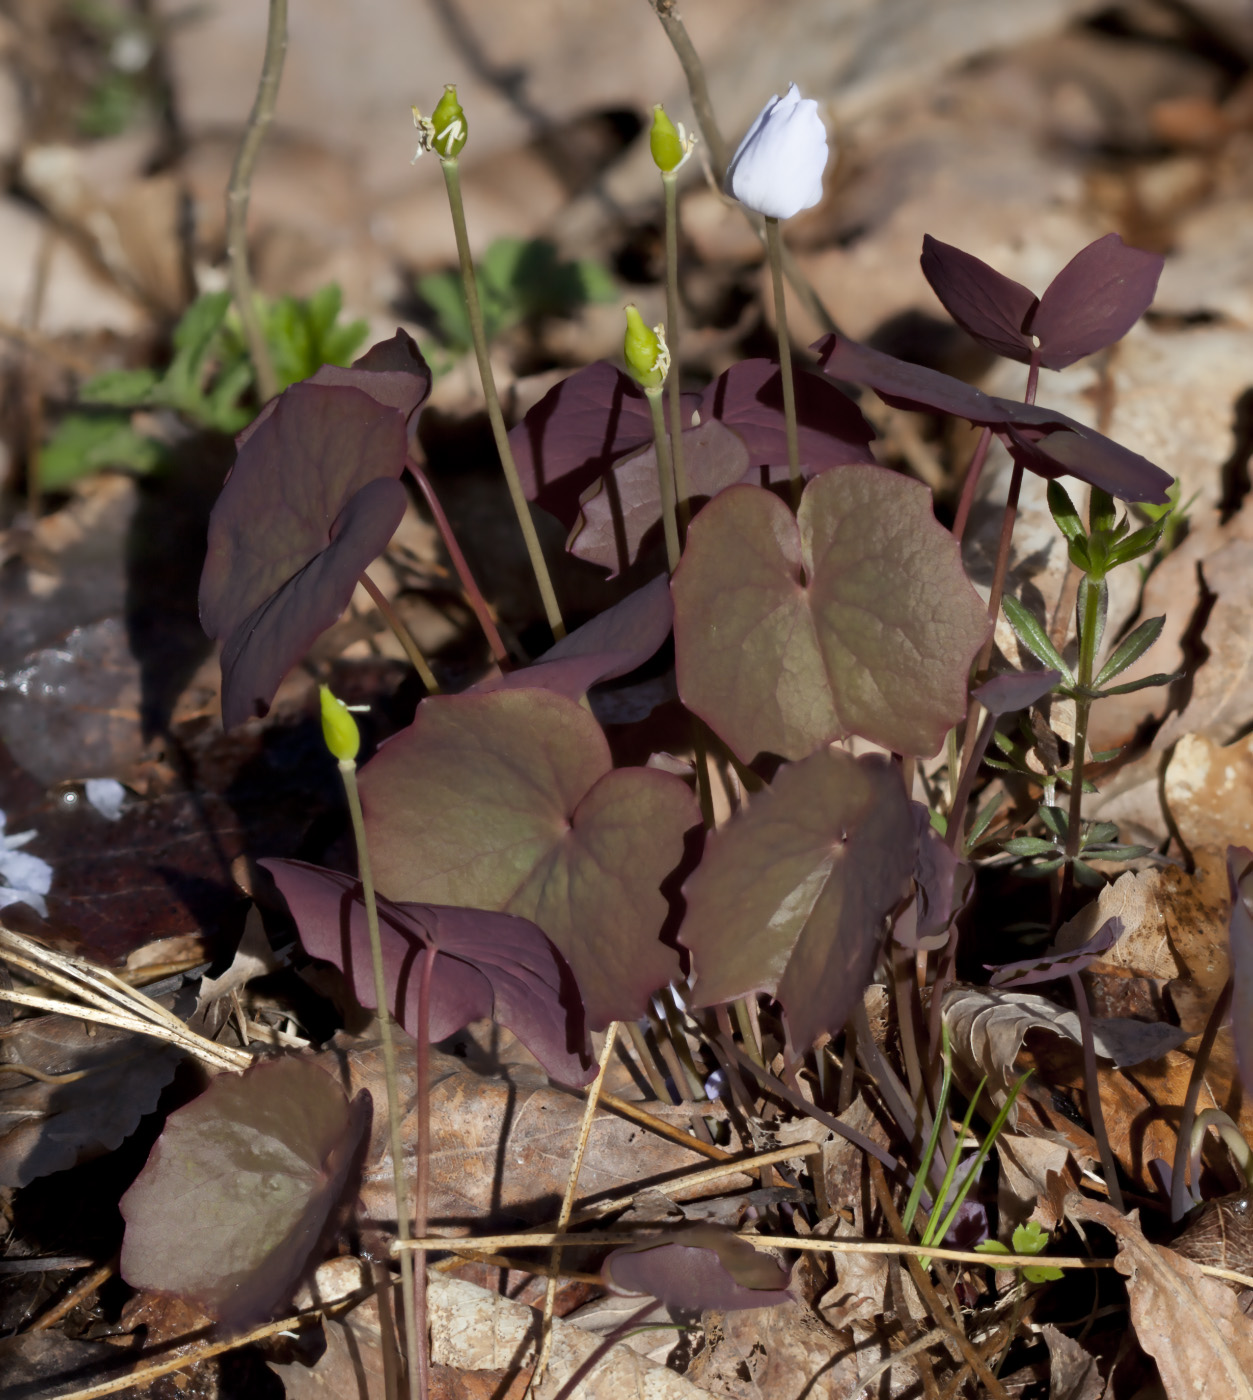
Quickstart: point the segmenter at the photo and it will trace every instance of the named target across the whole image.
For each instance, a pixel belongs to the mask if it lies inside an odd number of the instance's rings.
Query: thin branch
[[[255,370],[259,397],[263,403],[277,395],[278,384],[271,357],[257,310],[248,260],[247,217],[251,182],[262,142],[273,117],[287,46],[287,0],[269,0],[269,18],[265,53],[255,101],[232,170],[226,197],[226,240],[231,290]]]

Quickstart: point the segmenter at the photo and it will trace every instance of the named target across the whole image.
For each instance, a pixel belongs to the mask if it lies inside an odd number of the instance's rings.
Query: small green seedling
[[[993,1255],[1003,1254],[1040,1255],[1049,1244],[1049,1234],[1033,1219],[1015,1228],[1012,1235],[1012,1249],[998,1241],[988,1240],[976,1246],[977,1252]],[[1063,1271],[1051,1265],[1033,1266],[1023,1266],[1019,1271],[1026,1282],[1039,1283],[1063,1278]]]

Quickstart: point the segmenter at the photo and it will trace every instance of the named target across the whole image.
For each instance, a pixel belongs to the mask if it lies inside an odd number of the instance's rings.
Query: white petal
[[[749,208],[773,218],[785,219],[820,202],[822,195],[822,179],[829,153],[826,133],[815,100],[802,98],[793,83],[782,97],[775,97],[762,109],[737,151],[728,169],[726,189]]]
[[[96,778],[87,780],[84,786],[87,801],[98,813],[111,822],[120,819],[122,805],[126,796],[126,790],[120,782],[111,778]]]

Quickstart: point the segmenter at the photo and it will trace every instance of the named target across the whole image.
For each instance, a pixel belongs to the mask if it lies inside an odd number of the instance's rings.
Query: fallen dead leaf
[[[514,1064],[493,1075],[478,1072],[457,1058],[432,1051],[430,1221],[437,1226],[460,1224],[482,1228],[491,1220],[533,1223],[555,1217],[566,1183],[584,1109],[584,1097],[552,1086],[540,1070]],[[708,1165],[707,1159],[622,1117],[606,1112],[595,1118],[580,1176],[580,1204],[602,1195],[632,1192]],[[377,1044],[341,1038],[318,1058],[354,1094],[363,1087],[372,1093],[376,1107],[361,1197],[366,1218],[379,1223],[394,1221],[395,1211],[381,1063]],[[406,1105],[405,1140],[416,1142],[413,1052],[406,1036],[399,1054],[402,1100]],[[695,1196],[741,1190],[755,1183],[749,1176],[738,1174],[718,1180]],[[650,1103],[648,1111],[686,1129],[688,1112]]]
[[[1049,1400],[1098,1400],[1104,1390],[1104,1382],[1097,1367],[1096,1358],[1052,1324],[1045,1324],[1041,1330],[1049,1350],[1050,1362],[1050,1383]]]
[[[1235,1293],[1217,1281],[1204,1276],[1195,1264],[1170,1250],[1147,1242],[1135,1217],[1125,1217],[1108,1204],[1076,1195],[1069,1197],[1066,1212],[1073,1218],[1101,1225],[1117,1238],[1119,1249],[1116,1267],[1127,1277],[1132,1321],[1139,1343],[1156,1361],[1168,1400],[1218,1400],[1253,1400],[1253,1322],[1240,1311]]]

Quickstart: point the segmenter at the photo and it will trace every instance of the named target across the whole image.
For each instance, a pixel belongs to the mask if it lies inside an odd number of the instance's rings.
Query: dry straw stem
[[[255,101],[234,163],[226,195],[227,243],[230,287],[256,373],[259,396],[263,403],[278,394],[278,383],[256,307],[248,261],[247,218],[251,180],[263,140],[274,113],[287,45],[287,0],[270,0],[266,48]]]
[[[253,1063],[252,1054],[222,1046],[191,1031],[170,1011],[108,970],[78,958],[55,951],[0,925],[0,960],[69,995],[79,998],[78,1002],[61,1001],[37,994],[0,989],[0,1001],[108,1025],[159,1038],[186,1051],[217,1069],[241,1072]]]
[[[578,1141],[557,1222],[558,1232],[564,1232],[570,1220],[580,1172],[591,1130],[596,1114],[598,1097],[614,1047],[618,1026],[618,1022],[611,1022],[606,1030],[595,1079],[589,1089]],[[561,1243],[555,1243],[546,1290],[541,1323],[541,1344],[531,1383],[532,1390],[543,1381],[552,1342],[552,1325],[562,1254]]]
[[[321,1319],[324,1314],[320,1308],[263,1325],[241,1336],[206,1343],[193,1351],[89,1387],[46,1397],[46,1400],[96,1400],[101,1397],[140,1387],[162,1376],[183,1370],[211,1357],[246,1346],[276,1334],[295,1331]]]
[[[367,573],[363,572],[360,576],[359,581],[396,637],[414,667],[428,694],[439,694],[441,688],[412,634],[401,619],[393,606]]]

